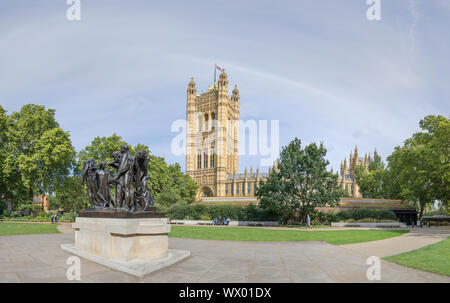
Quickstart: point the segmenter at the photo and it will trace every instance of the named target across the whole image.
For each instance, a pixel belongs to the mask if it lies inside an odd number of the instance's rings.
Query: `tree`
[[[297,137],[286,146],[282,148],[278,168],[271,173],[266,181],[261,181],[256,190],[256,195],[260,200],[261,207],[281,215],[282,221],[287,222],[306,217],[307,213],[311,213],[315,212],[317,207],[323,207],[327,206],[331,207],[338,206],[340,198],[344,193],[338,184],[338,176],[327,171],[326,167],[330,162],[325,159],[326,151],[322,143],[318,147],[314,142],[302,149],[300,140]]]
[[[72,176],[65,179],[56,189],[54,195],[50,196],[48,200],[50,209],[62,209],[65,211],[77,211],[88,207],[88,199],[85,187],[81,183],[81,177],[76,176]]]
[[[431,206],[436,200],[441,201],[444,205],[448,204],[450,189],[449,191],[450,183],[449,149],[450,139],[450,123],[448,119],[442,116],[428,116],[420,121],[420,126],[423,131],[416,133],[410,138],[405,141],[403,147],[397,146],[394,151],[388,158],[390,172],[402,198],[413,203],[419,211],[419,220],[421,220],[425,209]]]
[[[385,169],[385,165],[380,156],[376,154],[373,162],[369,163],[367,171],[363,165],[358,165],[355,169],[356,181],[361,192],[364,197],[377,198],[381,199],[384,198],[392,198],[389,184],[390,180],[389,171]]]
[[[51,109],[47,109],[43,106],[29,104],[22,107],[19,112],[14,112],[9,118],[9,123],[6,133],[8,144],[3,172],[14,181],[13,185],[21,188],[13,191],[17,194],[26,192],[24,200],[30,204],[34,195],[41,194],[51,193],[55,187],[69,174],[71,168],[73,167],[75,152],[70,140],[69,134],[61,129],[54,116],[55,111]]]

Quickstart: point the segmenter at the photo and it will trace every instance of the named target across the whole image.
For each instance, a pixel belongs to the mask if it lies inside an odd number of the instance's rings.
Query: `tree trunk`
[[[420,208],[418,221],[422,222],[422,218],[424,213],[425,205],[420,204]]]

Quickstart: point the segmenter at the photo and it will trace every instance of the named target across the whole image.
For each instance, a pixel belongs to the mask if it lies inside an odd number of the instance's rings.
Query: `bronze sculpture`
[[[111,197],[110,192],[109,183],[110,185],[110,175],[108,171],[107,169],[106,171],[106,164],[104,161],[99,164],[99,167],[96,172],[97,190],[97,196],[99,203],[102,207],[108,207],[113,206]]]
[[[82,179],[82,184],[86,183],[87,191],[91,207],[96,208],[100,207],[97,196],[98,187],[96,177],[97,165],[94,159],[88,159],[84,164],[83,174]]]
[[[147,186],[148,176],[148,169],[149,159],[145,150],[142,150],[137,152],[136,156],[134,157],[133,168],[133,181],[135,189],[134,194],[134,205],[135,209],[142,210],[146,210],[148,207],[153,206],[154,202],[152,197],[149,191]]]
[[[84,165],[82,184],[86,183],[91,208],[96,209],[110,210],[130,212],[154,210],[154,201],[147,186],[148,178],[148,174],[149,158],[145,150],[138,151],[135,157],[130,154],[128,145],[122,145],[120,153],[116,152],[112,153],[113,161],[107,164],[102,161],[98,167],[94,159],[87,160]],[[106,169],[106,164],[116,170],[116,175],[112,178]],[[115,199],[113,200],[110,193],[110,185],[115,185],[116,191]]]

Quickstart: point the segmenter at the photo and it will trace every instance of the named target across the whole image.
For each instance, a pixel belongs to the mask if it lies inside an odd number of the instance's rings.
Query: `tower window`
[[[211,113],[211,117],[212,129],[215,129],[216,120],[215,113]]]
[[[227,196],[229,191],[228,188],[228,184],[225,184],[225,193]]]
[[[201,169],[201,151],[198,151],[197,158],[197,169]]]
[[[208,154],[206,151],[204,154],[204,168],[208,168]]]
[[[209,118],[208,114],[205,114],[205,131],[208,131],[209,129]]]
[[[245,183],[242,183],[242,193],[245,194]]]
[[[197,124],[198,124],[197,126],[198,128],[197,127],[198,132],[201,132],[202,128],[202,118],[201,114],[198,115]]]
[[[251,183],[248,183],[248,192],[250,195],[251,191]]]
[[[210,163],[210,167],[213,168],[215,167],[215,156],[214,149],[211,150]]]
[[[231,189],[231,195],[233,195],[234,191],[234,184],[233,183],[230,185]]]

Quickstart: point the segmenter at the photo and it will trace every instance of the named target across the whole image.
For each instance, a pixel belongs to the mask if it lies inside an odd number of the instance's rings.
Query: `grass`
[[[5,222],[0,222],[0,236],[9,235],[13,235],[36,234],[47,234],[60,233],[57,229],[57,225],[55,224],[30,223],[25,223]]]
[[[311,231],[303,230],[281,230],[241,227],[215,227],[181,226],[171,226],[171,231],[168,237],[179,238],[190,238],[195,239],[218,240],[243,241],[323,241],[337,245],[366,242],[390,238],[402,235],[408,232],[404,230],[356,230],[334,231],[325,231],[315,230]]]
[[[389,262],[393,262],[408,267],[443,275],[450,276],[450,237],[437,243],[408,252],[392,256],[383,258]]]

